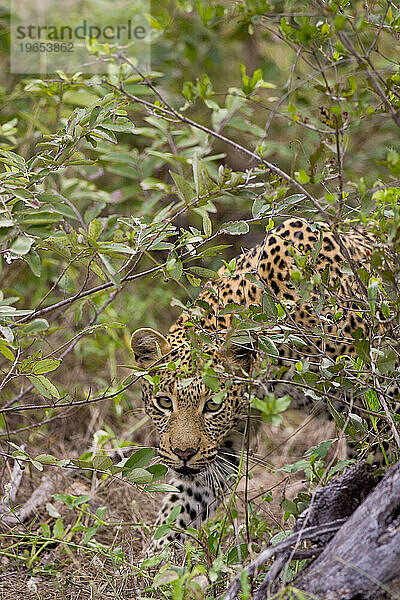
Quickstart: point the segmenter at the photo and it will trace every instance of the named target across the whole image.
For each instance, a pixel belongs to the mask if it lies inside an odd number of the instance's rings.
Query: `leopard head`
[[[152,419],[159,436],[159,453],[164,463],[182,475],[190,476],[200,472],[215,461],[225,442],[227,437],[245,415],[248,401],[248,383],[236,383],[226,374],[240,371],[242,378],[251,358],[241,348],[235,351],[232,347],[223,351],[208,348],[195,354],[189,340],[181,337],[178,344],[173,336],[167,339],[162,334],[151,329],[139,329],[132,334],[131,345],[137,364],[140,368],[147,369],[155,363],[164,363],[160,366],[151,368],[149,377],[143,381],[143,399],[146,412]],[[213,381],[208,380],[204,373],[210,372],[211,367]],[[221,391],[216,398],[216,390],[218,386]]]

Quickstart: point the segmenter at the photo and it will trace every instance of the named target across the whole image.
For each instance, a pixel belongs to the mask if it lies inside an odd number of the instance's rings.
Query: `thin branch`
[[[371,64],[368,59],[359,54],[351,41],[345,33],[341,31],[338,31],[338,36],[342,43],[357,60],[360,65],[364,68],[373,87],[387,109],[396,125],[400,128],[400,118],[399,111],[395,110],[391,103],[389,101],[384,91],[377,80],[371,68]]]
[[[368,50],[366,54],[367,57],[369,57],[372,51],[375,47],[382,31],[389,9],[390,8],[392,4],[391,0],[388,0],[385,11],[383,15],[377,32],[376,33],[375,37]]]
[[[71,304],[76,301],[113,287],[119,287],[112,282],[107,282],[85,291],[83,291],[61,301],[50,306],[33,312],[14,323],[9,326],[13,328],[20,324],[24,323],[58,309]],[[121,280],[121,283],[132,281],[158,271],[166,266],[166,262],[161,265],[136,274],[128,275]]]
[[[314,197],[299,183],[289,175],[278,167],[247,148],[217,132],[199,123],[192,120],[178,112],[162,98],[162,101],[165,107],[158,106],[126,91],[122,85],[117,86],[106,80],[105,79],[104,84],[121,93],[132,101],[147,107],[153,112],[169,117],[173,117],[183,123],[200,130],[209,135],[229,145],[238,151],[254,159],[259,163],[265,165],[268,169],[293,186],[306,197],[326,220],[330,224],[332,224],[331,217]],[[162,97],[150,81],[148,86],[156,93],[157,97]],[[139,72],[135,69],[144,80],[147,84],[146,78]]]
[[[299,539],[307,539],[311,540],[315,538],[319,538],[325,534],[336,533],[347,519],[339,519],[326,524],[322,527],[319,525],[303,529],[299,537],[299,531],[291,535],[285,540],[274,546],[268,548],[259,554],[257,558],[246,567],[248,577],[253,578],[257,573],[258,569],[273,557],[286,551],[293,543],[298,543]],[[235,578],[223,600],[234,600],[241,589],[241,574]]]
[[[335,129],[336,148],[337,156],[337,161],[339,184],[339,198],[337,214],[337,218],[341,218],[343,206],[344,201],[343,180],[343,163],[339,133],[339,127],[338,118],[336,114],[334,115]]]
[[[15,358],[12,365],[7,374],[4,378],[0,385],[0,392],[6,384],[10,379],[18,362],[21,350],[20,346],[18,344],[18,346]]]
[[[147,107],[156,114],[164,115],[164,117],[172,117],[183,123],[200,130],[217,139],[229,145],[244,154],[254,159],[259,163],[265,165],[268,169],[293,186],[306,197],[324,218],[331,228],[335,239],[338,243],[344,257],[350,266],[358,283],[360,289],[365,297],[368,294],[365,286],[359,275],[357,267],[343,241],[331,214],[329,214],[317,200],[299,183],[288,174],[275,165],[245,147],[215,131],[188,118],[175,110],[161,95],[149,79],[145,76],[129,61],[120,55],[118,57],[127,61],[136,73],[143,78],[144,83],[155,93],[164,106],[158,106],[148,101],[127,92],[121,83],[117,86],[106,80],[103,81],[104,84],[121,93],[132,101]]]

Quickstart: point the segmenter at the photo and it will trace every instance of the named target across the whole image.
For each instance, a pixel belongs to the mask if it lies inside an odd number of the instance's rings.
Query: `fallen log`
[[[316,558],[303,569],[292,585],[297,589],[310,594],[310,598],[322,598],[326,600],[384,600],[398,596],[393,596],[395,580],[400,577],[400,463],[393,467],[378,484],[369,467],[363,463],[358,463],[315,493],[307,510],[299,517],[293,534],[282,543],[266,549],[247,569],[249,578],[255,576],[260,566],[275,556],[275,561],[253,596],[253,600],[267,600],[277,592],[277,579],[284,566],[299,555],[299,545],[302,540],[311,540],[314,544],[305,552]],[[239,575],[234,581],[225,596],[225,600],[234,600],[241,588]],[[338,527],[332,527],[336,521]]]
[[[386,475],[342,526],[316,560],[302,572],[294,584],[297,588],[328,600],[382,600],[393,597],[390,584],[400,577],[400,463],[397,463]]]

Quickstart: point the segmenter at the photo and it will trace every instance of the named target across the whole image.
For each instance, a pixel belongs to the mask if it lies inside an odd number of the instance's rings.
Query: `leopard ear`
[[[248,373],[250,372],[256,358],[257,350],[253,339],[248,335],[242,335],[238,336],[236,335],[230,339],[229,345],[226,349],[226,356],[228,363],[228,365],[235,369],[243,370]]]
[[[135,359],[139,367],[147,367],[169,352],[171,350],[171,346],[165,337],[160,333],[150,328],[141,328],[132,333],[131,339],[131,347],[135,357]]]

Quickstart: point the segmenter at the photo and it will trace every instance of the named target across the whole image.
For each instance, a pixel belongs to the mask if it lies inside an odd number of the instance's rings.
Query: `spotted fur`
[[[191,333],[196,316],[185,312],[174,323],[166,337],[150,329],[141,329],[132,334],[132,347],[138,364],[145,369],[161,357],[176,371],[165,368],[158,370],[159,382],[154,386],[146,380],[143,385],[143,398],[146,411],[153,420],[159,436],[159,453],[162,460],[173,472],[172,483],[180,492],[167,495],[159,512],[157,524],[164,524],[175,505],[182,508],[175,525],[183,531],[190,525],[195,526],[213,512],[225,490],[230,475],[234,474],[242,443],[249,391],[245,376],[256,356],[253,350],[228,343],[234,314],[223,309],[231,303],[245,306],[260,306],[265,291],[276,301],[284,300],[287,307],[286,328],[293,332],[307,332],[306,344],[300,348],[281,342],[278,365],[290,365],[300,357],[331,356],[354,353],[352,333],[357,327],[365,328],[365,322],[354,312],[355,302],[361,297],[360,282],[343,268],[344,263],[367,267],[374,240],[364,232],[354,230],[341,237],[341,244],[324,224],[311,224],[293,217],[270,231],[262,243],[238,257],[234,274],[230,277],[225,268],[220,269],[218,279],[208,284],[199,297],[201,306],[210,307],[207,314],[198,316],[197,328],[209,339],[198,347]],[[310,287],[308,300],[301,299],[293,283],[294,255],[307,257],[305,261],[313,275],[317,274],[328,283],[344,313],[335,321],[327,308],[319,308],[322,286]],[[217,407],[212,400],[214,393],[203,380],[201,370],[211,365],[227,395]],[[152,551],[160,550],[167,541],[182,542],[182,535],[170,532],[166,537],[152,543]],[[279,396],[288,391],[283,379],[279,384],[269,385],[269,389]],[[299,405],[305,401],[305,396],[292,385],[289,391]],[[315,325],[324,330],[324,336],[313,334]],[[290,368],[283,377],[290,378]]]

